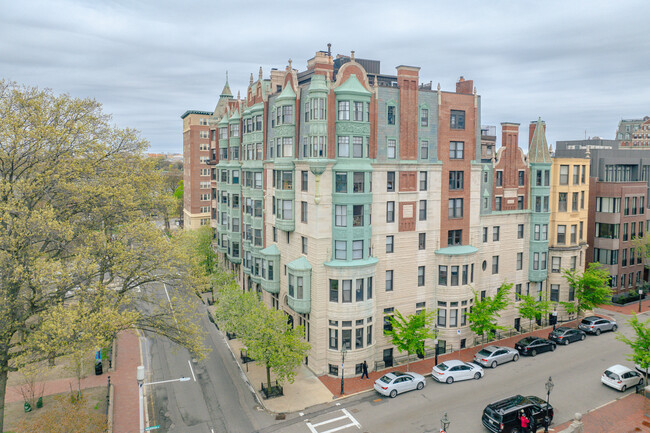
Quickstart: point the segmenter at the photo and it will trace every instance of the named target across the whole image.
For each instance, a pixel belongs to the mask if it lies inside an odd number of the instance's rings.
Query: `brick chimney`
[[[456,84],[456,93],[467,94],[472,94],[473,92],[473,80],[465,80],[463,76],[461,76]]]
[[[417,135],[419,115],[418,109],[419,85],[419,67],[407,66],[401,65],[397,67],[397,79],[400,92],[400,158],[403,160],[417,160],[418,150],[418,139]]]

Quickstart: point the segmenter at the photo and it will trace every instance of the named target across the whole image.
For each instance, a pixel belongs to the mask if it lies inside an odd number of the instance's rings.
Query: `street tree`
[[[628,355],[628,359],[641,367],[645,372],[646,387],[648,384],[648,373],[650,369],[650,319],[643,322],[639,320],[638,316],[635,313],[632,318],[628,321],[634,332],[634,336],[630,338],[621,333],[618,333],[617,338],[627,344],[632,349],[633,353]]]
[[[408,356],[407,359],[407,372],[410,368],[410,355],[424,349],[424,340],[436,338],[436,333],[432,330],[434,319],[434,312],[428,312],[424,311],[404,317],[399,311],[395,311],[395,316],[391,318],[391,329],[384,332],[391,338],[392,344],[401,352],[406,352]]]
[[[474,291],[474,303],[467,315],[467,319],[470,324],[470,329],[477,335],[481,336],[483,343],[488,333],[493,333],[500,329],[502,330],[506,328],[498,324],[499,313],[509,305],[509,300],[508,295],[514,284],[504,282],[498,289],[496,294],[492,297],[487,296],[481,300],[478,292]]]
[[[533,320],[537,320],[546,315],[550,312],[550,303],[544,299],[538,299],[532,295],[521,295],[517,295],[522,299],[518,306],[518,309],[521,317],[529,320],[529,327],[531,334],[533,329],[532,324]]]
[[[273,371],[278,382],[288,381],[292,383],[299,368],[302,364],[310,349],[310,345],[304,339],[304,327],[300,326],[294,328],[291,324],[287,323],[286,315],[281,311],[268,308],[260,302],[257,308],[248,312],[252,319],[248,321],[249,328],[245,332],[242,339],[248,351],[248,355],[266,368],[267,387],[271,391],[271,371]]]
[[[0,300],[0,432],[3,428],[5,394],[8,373],[21,367],[20,363],[68,354],[73,346],[61,343],[66,339],[52,334],[48,324],[57,308],[70,308],[73,315],[102,312],[103,335],[112,335],[134,326],[155,332],[189,348],[196,356],[202,357],[204,350],[195,307],[189,302],[194,280],[186,266],[187,258],[177,239],[165,236],[148,218],[155,213],[162,179],[144,153],[148,145],[134,130],[116,128],[96,101],[55,94],[49,90],[20,86],[12,82],[0,81]],[[155,281],[173,285],[175,289],[171,302],[142,289]],[[77,333],[82,341],[96,331],[93,325]],[[128,320],[110,320],[125,311],[135,312]],[[76,304],[84,306],[78,309],[72,308]]]
[[[610,277],[608,271],[599,263],[595,262],[589,264],[586,270],[580,275],[576,269],[568,269],[564,270],[564,275],[574,293],[575,302],[561,302],[568,314],[576,314],[578,319],[583,312],[591,310],[602,304],[609,304],[611,300],[612,290],[609,286]]]
[[[256,294],[252,292],[243,292],[233,277],[232,279],[225,281],[225,284],[218,289],[218,295],[215,303],[214,316],[215,320],[223,331],[244,338],[255,329],[259,326],[256,322],[260,319],[255,315],[264,307]]]

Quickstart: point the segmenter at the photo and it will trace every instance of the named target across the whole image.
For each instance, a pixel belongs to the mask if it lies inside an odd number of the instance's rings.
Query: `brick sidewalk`
[[[634,313],[639,314],[638,302],[624,306],[620,306],[612,304],[608,305],[602,305],[598,307],[601,309],[611,311],[627,315],[631,315]],[[645,312],[650,311],[650,298],[642,301],[641,313]]]
[[[94,375],[86,377],[81,380],[81,388],[84,389],[107,385],[109,375],[114,386],[114,433],[139,433],[139,420],[138,389],[136,377],[136,369],[140,362],[139,338],[134,330],[121,332],[118,336],[117,352],[115,360],[114,371],[98,376]],[[60,394],[76,390],[78,386],[76,378],[68,378],[45,382],[44,395]],[[20,391],[20,386],[7,387],[6,403],[24,400]]]

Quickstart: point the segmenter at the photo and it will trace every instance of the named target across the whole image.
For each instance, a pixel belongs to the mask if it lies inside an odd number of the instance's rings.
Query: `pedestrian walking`
[[[368,365],[365,359],[362,365],[362,374],[361,379],[364,379],[364,375],[366,379],[369,379],[368,372]]]
[[[522,433],[530,433],[529,426],[530,422],[528,418],[526,417],[525,412],[521,409],[519,419]]]

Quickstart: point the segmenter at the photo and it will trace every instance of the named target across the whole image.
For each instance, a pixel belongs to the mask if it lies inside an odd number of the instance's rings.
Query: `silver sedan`
[[[482,367],[476,364],[463,362],[459,360],[448,360],[433,367],[432,372],[432,376],[436,381],[450,384],[456,381],[471,379],[480,379],[484,374]]]
[[[425,386],[426,380],[423,376],[417,373],[394,371],[389,373],[388,373],[375,381],[374,388],[377,392],[385,396],[396,397],[398,393],[401,393],[416,389],[420,390]]]
[[[519,354],[517,350],[513,348],[501,346],[496,346],[490,345],[477,352],[474,357],[474,362],[487,367],[495,368],[497,365],[512,361],[517,361],[519,358]]]

